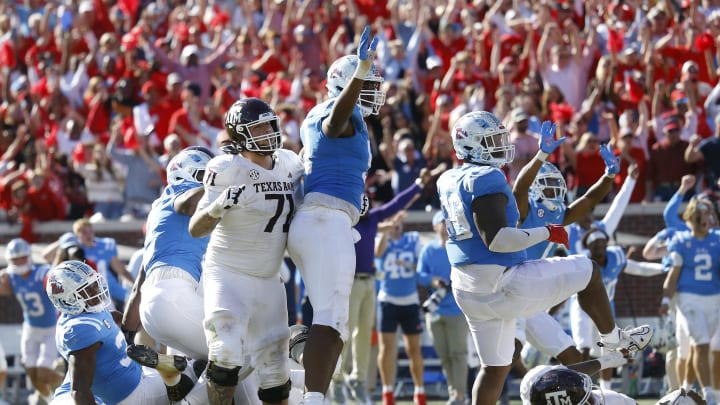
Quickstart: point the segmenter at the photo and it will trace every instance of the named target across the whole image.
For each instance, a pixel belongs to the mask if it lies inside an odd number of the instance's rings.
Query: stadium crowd
[[[631,162],[639,163],[640,176],[630,202],[668,200],[686,173],[704,174],[700,185],[716,189],[720,173],[715,120],[718,108],[716,37],[720,32],[720,13],[713,1],[608,2],[432,1],[391,0],[385,4],[368,1],[205,1],[89,0],[65,2],[18,1],[0,4],[1,118],[0,159],[2,215],[5,221],[23,223],[22,236],[32,241],[32,222],[93,216],[97,219],[143,218],[163,185],[163,166],[176,152],[189,145],[214,146],[224,113],[238,96],[262,97],[278,110],[283,120],[285,148],[299,151],[299,126],[308,111],[325,96],[324,75],[329,62],[350,51],[361,27],[369,23],[379,39],[377,57],[387,101],[379,115],[369,118],[373,163],[366,184],[372,200],[385,202],[415,179],[421,168],[454,163],[448,124],[468,110],[491,110],[511,128],[517,156],[507,173],[511,180],[536,151],[539,123],[548,118],[557,124],[559,134],[571,138],[551,157],[566,177],[572,196],[580,196],[603,174],[599,143],[611,142],[623,165],[615,187],[620,188]],[[432,186],[412,208],[438,207]]]
[[[582,201],[583,212],[599,198],[611,203],[632,182],[618,213],[629,203],[660,201],[675,203],[720,187],[720,49],[720,3],[711,0],[591,1],[344,0],[323,1],[297,0],[103,0],[59,1],[20,0],[0,3],[0,216],[5,222],[22,224],[19,236],[32,244],[36,239],[32,225],[41,221],[74,220],[74,244],[56,243],[57,255],[78,243],[107,279],[115,308],[122,309],[130,282],[138,275],[119,263],[114,240],[93,236],[92,223],[107,220],[145,220],[169,181],[165,169],[186,147],[199,146],[221,155],[231,112],[239,99],[260,98],[280,116],[283,149],[301,152],[301,125],[313,120],[312,108],[342,110],[343,103],[325,107],[323,100],[343,98],[328,81],[339,78],[328,73],[331,64],[346,55],[374,56],[385,101],[374,115],[364,114],[370,141],[370,167],[364,185],[372,207],[392,206],[369,226],[384,244],[374,252],[380,274],[401,271],[405,284],[394,288],[388,278],[381,282],[380,307],[399,319],[380,319],[381,350],[394,350],[395,330],[401,325],[411,361],[416,404],[426,403],[417,335],[423,324],[416,301],[409,317],[395,312],[407,296],[418,302],[415,268],[424,257],[416,234],[403,233],[397,198],[410,199],[409,189],[420,196],[408,209],[433,211],[442,207],[435,183],[427,175],[459,166],[459,158],[473,158],[472,152],[458,150],[452,127],[470,112],[484,110],[509,132],[515,155],[503,169],[510,188],[537,159],[555,164],[567,185],[567,203]],[[196,215],[220,225],[226,212],[237,205],[243,189],[216,189],[213,181]],[[307,260],[301,271],[323,267],[318,255],[301,242],[308,239],[288,213],[289,252]],[[587,248],[596,241],[603,256],[612,232],[592,227],[578,228],[574,241]],[[605,316],[601,341],[614,348],[635,344]],[[534,234],[552,247],[568,243],[561,224],[542,224]],[[449,273],[426,262],[421,282],[437,290],[447,289]],[[366,370],[344,364],[354,379],[347,384],[355,399],[367,392]],[[328,365],[313,364],[313,380],[306,380],[309,393],[327,391]],[[381,351],[383,403],[393,405],[390,357]],[[317,351],[320,333],[332,333],[333,353],[339,356],[348,330],[327,327],[307,343]],[[345,136],[356,110],[342,111],[345,123],[340,129],[320,119],[321,132]],[[456,375],[449,388],[450,402],[465,403],[466,384]],[[35,386],[45,399],[57,376],[43,370]],[[712,385],[704,367],[698,376],[708,402],[715,403]],[[445,216],[432,219],[443,252],[447,206],[442,206]],[[304,222],[319,214],[317,199],[297,210]],[[438,298],[453,307],[437,316],[459,317],[459,308],[450,294]],[[344,376],[334,376],[333,397],[337,403],[345,388]],[[254,149],[240,149],[264,156],[258,160],[275,167],[262,145]],[[347,270],[338,277],[354,286],[367,277],[356,270],[353,284]],[[238,364],[217,358],[219,372],[225,373]],[[708,215],[710,205],[694,200],[693,211]],[[677,281],[682,259],[666,265]],[[443,331],[430,314],[427,326]],[[711,222],[687,217],[695,227]],[[371,26],[373,41],[369,46],[365,26]],[[692,380],[692,376],[681,376],[675,387]],[[669,305],[675,286],[664,291]],[[321,319],[320,327],[338,320]],[[312,405],[322,398],[304,397]],[[408,261],[399,251],[412,252]],[[494,119],[477,119],[491,126]],[[443,362],[458,354],[446,353]]]

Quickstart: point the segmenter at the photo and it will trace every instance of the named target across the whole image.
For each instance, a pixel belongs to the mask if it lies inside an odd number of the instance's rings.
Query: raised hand
[[[357,50],[357,54],[358,58],[362,61],[371,60],[375,53],[378,43],[378,38],[376,37],[370,41],[370,26],[366,26],[361,36],[359,45]]]
[[[605,163],[606,167],[605,173],[610,175],[614,175],[620,173],[620,161],[619,157],[615,156],[612,150],[612,148],[609,144],[605,144],[600,147],[600,153]]]
[[[364,80],[367,74],[371,69],[373,65],[373,61],[378,42],[378,38],[376,37],[370,40],[370,26],[366,26],[361,36],[357,51],[358,61],[358,65],[354,77],[359,79]]]
[[[241,185],[237,186],[228,186],[211,204],[208,210],[209,215],[214,218],[219,218],[223,216],[226,211],[241,204],[243,201],[242,196],[245,189],[245,185]]]
[[[563,137],[557,140],[555,138],[556,125],[548,121],[544,121],[541,126],[540,137],[538,141],[539,147],[542,152],[549,154],[553,153],[556,148],[566,140],[566,137]]]
[[[569,239],[568,234],[566,230],[562,225],[551,224],[546,226],[549,232],[549,236],[547,239],[548,241],[564,245],[565,247],[569,249]]]

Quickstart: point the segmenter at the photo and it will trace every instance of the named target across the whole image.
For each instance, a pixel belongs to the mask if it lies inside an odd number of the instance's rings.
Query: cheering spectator
[[[686,162],[684,157],[685,151],[688,146],[688,142],[680,139],[680,122],[676,119],[671,119],[666,122],[663,128],[665,139],[654,144],[650,152],[650,156],[648,164],[648,175],[646,187],[646,200],[659,201],[668,201],[680,185],[681,178],[684,175],[692,173],[692,167]],[[688,196],[693,195],[690,192]]]

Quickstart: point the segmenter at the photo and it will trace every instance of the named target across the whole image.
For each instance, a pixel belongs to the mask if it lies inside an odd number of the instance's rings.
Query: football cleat
[[[185,357],[177,355],[173,355],[159,354],[154,350],[144,345],[131,345],[127,347],[127,354],[130,358],[143,366],[155,369],[162,372],[183,372],[187,367],[188,363]]]
[[[619,339],[618,343],[614,343],[598,342],[598,346],[611,350],[622,351],[624,350],[633,353],[641,350],[648,346],[651,341],[654,331],[652,327],[648,325],[643,325],[635,328],[629,327],[619,331]]]
[[[290,327],[290,336],[289,345],[290,357],[298,363],[302,364],[301,360],[301,356],[304,350],[305,344],[308,338],[310,333],[310,329],[305,325],[297,324]]]

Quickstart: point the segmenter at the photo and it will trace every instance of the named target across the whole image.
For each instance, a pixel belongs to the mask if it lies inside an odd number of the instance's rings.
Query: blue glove
[[[612,151],[612,146],[605,144],[600,147],[600,153],[605,163],[606,167],[605,173],[610,175],[614,175],[620,173],[620,161],[619,157],[615,156]]]
[[[378,43],[378,38],[376,37],[370,41],[370,27],[366,26],[361,36],[359,44],[357,51],[357,55],[360,61],[365,61],[371,59],[377,47]]]
[[[540,137],[538,143],[541,151],[548,154],[552,154],[555,149],[566,140],[566,136],[555,141],[555,135],[556,125],[551,123],[550,121],[544,121],[541,126]]]

